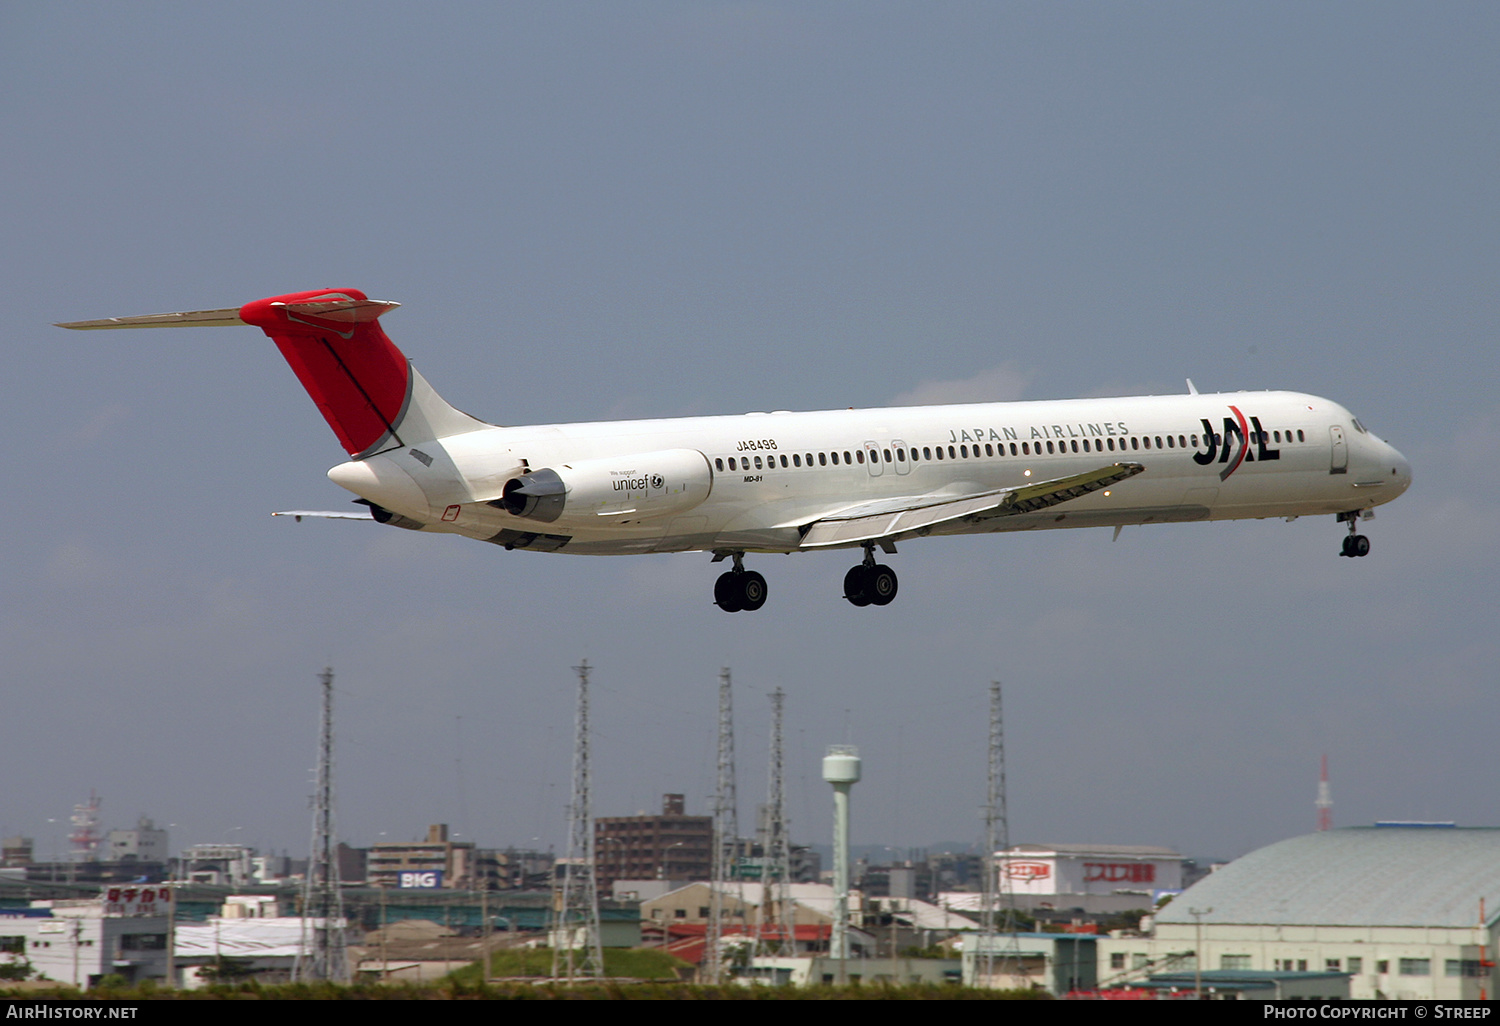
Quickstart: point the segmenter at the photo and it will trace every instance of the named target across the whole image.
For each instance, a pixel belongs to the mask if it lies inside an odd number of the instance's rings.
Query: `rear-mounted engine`
[[[636,514],[641,517],[669,516],[693,508],[706,500],[712,488],[712,471],[706,456],[697,450],[675,449],[582,461],[534,471],[506,482],[501,499],[490,503],[518,517],[545,522]]]

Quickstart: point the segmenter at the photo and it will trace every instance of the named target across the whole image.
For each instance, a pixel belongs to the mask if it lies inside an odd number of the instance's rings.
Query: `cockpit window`
[[[1368,433],[1366,428],[1362,424],[1359,419],[1356,417],[1351,419],[1353,426],[1361,433]]]

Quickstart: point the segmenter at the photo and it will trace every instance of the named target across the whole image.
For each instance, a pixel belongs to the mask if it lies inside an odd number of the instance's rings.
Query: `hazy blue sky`
[[[0,5],[0,333],[6,353],[0,830],[61,847],[60,817],[97,788],[110,827],[146,814],[173,826],[172,845],[227,840],[305,851],[321,667],[338,672],[338,823],[352,844],[414,837],[438,820],[485,844],[563,843],[572,744],[572,664],[595,664],[596,813],[631,814],[678,790],[702,813],[713,785],[716,672],[735,671],[743,823],[764,794],[770,689],[786,688],[793,835],[823,842],[832,806],[817,763],[827,743],[858,743],[866,776],[854,792],[855,841],[900,847],[980,837],[988,681],[1005,681],[1013,839],[1171,844],[1190,854],[1229,856],[1312,828],[1318,756],[1329,754],[1339,824],[1408,816],[1495,825],[1497,498],[1497,212],[1500,8],[1492,3],[1049,3],[45,4]],[[1086,531],[925,541],[900,547],[901,597],[887,609],[853,609],[840,599],[846,553],[753,559],[772,589],[764,611],[728,616],[709,604],[716,568],[701,554],[606,559],[525,553],[358,524],[273,521],[271,510],[342,505],[350,497],[322,476],[343,452],[270,343],[254,329],[72,335],[52,321],[238,304],[280,291],[348,285],[406,304],[383,324],[446,399],[497,423],[1157,392],[1295,387],[1339,400],[1412,459],[1415,484],[1369,526],[1371,557],[1342,560],[1332,518]]]

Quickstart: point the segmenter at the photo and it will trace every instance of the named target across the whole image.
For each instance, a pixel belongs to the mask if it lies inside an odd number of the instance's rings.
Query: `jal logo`
[[[1219,473],[1221,481],[1227,480],[1243,463],[1258,460],[1280,460],[1280,451],[1267,445],[1269,435],[1262,427],[1257,417],[1250,417],[1248,423],[1244,414],[1237,407],[1230,405],[1231,417],[1223,417],[1223,432],[1218,434],[1209,418],[1202,418],[1205,451],[1193,453],[1193,460],[1204,467],[1217,462],[1226,466]],[[1252,453],[1251,446],[1252,441],[1256,446]]]
[[[1008,862],[1005,868],[1005,874],[1009,879],[1026,882],[1049,878],[1051,874],[1051,866],[1044,862]]]

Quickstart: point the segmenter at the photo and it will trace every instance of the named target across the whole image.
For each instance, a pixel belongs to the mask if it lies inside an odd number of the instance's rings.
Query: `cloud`
[[[1010,361],[996,366],[982,370],[967,378],[938,381],[925,381],[893,398],[892,404],[898,406],[1010,401],[1020,399],[1033,377]]]

